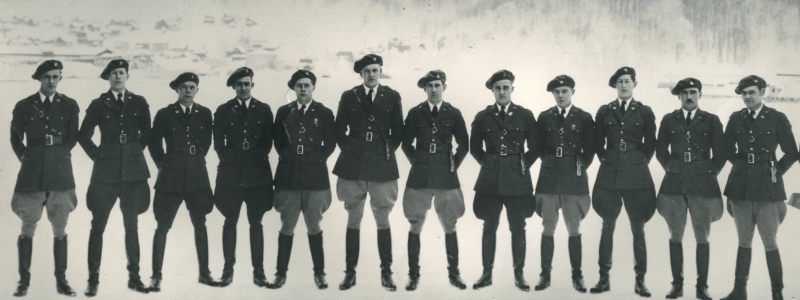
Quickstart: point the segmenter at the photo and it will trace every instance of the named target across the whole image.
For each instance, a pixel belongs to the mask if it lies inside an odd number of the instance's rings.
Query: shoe
[[[535,285],[534,290],[539,291],[543,290],[550,286],[551,277],[550,275],[552,268],[552,261],[554,253],[554,240],[553,236],[542,235],[541,242],[540,250],[541,254],[541,272],[539,282]]]
[[[708,279],[709,264],[710,248],[708,243],[704,244],[698,244],[696,250],[696,261],[698,277],[697,281],[696,290],[696,298],[702,300],[712,300],[712,299],[708,292],[707,277]]]
[[[137,292],[146,294],[150,291],[148,287],[144,285],[140,279],[138,278],[132,278],[128,280],[128,288]],[[95,288],[95,292],[96,294],[96,290]]]
[[[572,269],[572,282],[573,288],[577,291],[581,293],[586,293],[587,289],[584,283],[582,272],[582,246],[581,235],[574,236],[570,236],[568,240],[568,244],[569,256]]]
[[[328,284],[326,280],[325,275],[324,273],[320,274],[314,274],[314,282],[318,289],[323,290],[328,288]]]
[[[416,290],[419,284],[419,277],[409,277],[408,283],[407,283],[406,287],[406,291],[412,291]]]
[[[65,272],[67,268],[67,245],[68,243],[67,236],[54,239],[54,249],[55,271],[57,292],[60,294],[75,297],[76,293],[70,286],[65,277]]]
[[[608,275],[604,276],[601,275],[600,279],[596,285],[590,289],[590,293],[595,294],[597,294],[610,291],[610,280]]]
[[[283,233],[279,233],[278,242],[278,253],[276,267],[277,270],[275,280],[270,284],[270,288],[275,289],[279,289],[285,284],[286,280],[286,275],[293,245],[293,236],[285,235]]]
[[[390,270],[388,271],[385,269],[381,271],[381,285],[388,291],[396,291],[396,286],[392,278],[392,274]]]
[[[749,276],[749,272],[751,260],[752,250],[751,248],[747,248],[739,247],[737,253],[734,287],[730,294],[720,300],[747,300],[747,292],[746,287]]]
[[[445,235],[446,250],[448,266],[448,277],[450,284],[462,290],[466,289],[467,287],[463,281],[460,276],[459,266],[459,250],[457,236],[456,232]]]
[[[87,286],[86,290],[84,291],[84,295],[87,297],[93,297],[97,295],[98,290],[99,282],[92,282],[90,281]]]
[[[254,271],[253,279],[253,283],[257,286],[262,287],[269,287],[270,283],[268,282],[263,270],[264,269],[260,270]]]
[[[482,256],[483,272],[481,276],[478,281],[473,284],[473,289],[477,290],[482,288],[487,287],[492,285],[492,272],[495,255],[496,247],[496,233],[489,231],[483,231],[482,238]]]
[[[637,276],[635,286],[634,292],[642,297],[651,297],[651,294],[648,288],[645,286],[644,281],[644,277],[642,276]]]
[[[271,289],[278,289],[282,287],[285,284],[286,280],[286,274],[279,271],[279,272],[275,274],[275,278],[273,282],[268,285],[267,287]]]
[[[202,284],[214,287],[219,287],[220,283],[216,281],[212,278],[210,274],[207,274],[201,273],[198,278],[198,282]]]
[[[412,291],[417,289],[419,283],[420,271],[419,261],[421,244],[419,234],[415,234],[409,231],[408,236],[408,241],[407,245],[408,251],[409,279],[405,289],[408,291]]]
[[[161,291],[161,287],[160,289],[162,279],[154,277],[155,278],[151,278],[151,282],[149,287],[149,291],[152,292],[159,292]]]
[[[270,283],[268,282],[263,268],[264,252],[263,227],[259,224],[255,225],[251,225],[249,230],[250,236],[250,240],[251,260],[253,268],[253,284],[259,287],[269,287]]]
[[[772,300],[783,300],[782,290],[784,286],[783,283],[783,277],[782,264],[780,254],[778,249],[766,252],[767,262],[768,269],[771,281],[772,291]]]
[[[381,229],[377,231],[377,235],[379,255],[381,263],[381,285],[388,291],[394,291],[397,289],[392,277],[391,265],[393,261],[392,254],[392,242],[391,231],[390,227],[385,229]]]
[[[359,257],[360,247],[360,230],[356,229],[347,228],[346,235],[346,267],[345,276],[339,287],[340,290],[347,290],[356,285],[356,269]]]
[[[233,282],[234,268],[236,260],[235,256],[237,235],[235,224],[234,226],[223,226],[223,237],[222,244],[223,248],[224,266],[222,275],[218,282],[218,287],[227,287]]]
[[[325,276],[324,270],[325,266],[324,259],[323,238],[323,234],[324,233],[320,232],[312,235],[308,235],[309,244],[313,266],[314,272],[314,281],[318,289],[327,289],[328,285]]]
[[[30,270],[32,254],[32,238],[20,235],[17,242],[18,250],[18,262],[20,278],[16,289],[13,296],[18,297],[26,296],[30,283]]]
[[[678,242],[669,241],[670,258],[670,262],[673,280],[671,289],[666,296],[667,299],[676,299],[683,296],[683,252],[682,243]]]
[[[515,276],[515,286],[517,287],[521,290],[526,292],[530,290],[530,287],[523,275],[523,271],[522,268],[515,268],[514,272]]]
[[[480,278],[473,285],[473,289],[477,290],[482,288],[487,287],[492,285],[492,271],[490,270],[484,270],[484,271]]]
[[[346,274],[342,282],[340,283],[339,288],[341,290],[347,290],[356,285],[356,274],[355,272],[351,273],[346,272]]]

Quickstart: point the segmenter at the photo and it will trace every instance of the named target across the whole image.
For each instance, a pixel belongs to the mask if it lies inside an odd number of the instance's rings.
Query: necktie
[[[434,106],[431,111],[431,113],[434,119],[435,118],[436,118],[438,114],[439,111],[437,106]]]
[[[120,94],[117,94],[117,102],[120,108],[120,110],[123,106],[122,93],[118,93]]]
[[[561,112],[559,116],[559,120],[563,123],[565,121],[565,117],[566,111],[563,107],[561,110]]]
[[[626,100],[623,100],[621,106],[621,111],[623,115],[625,114],[626,110]]]
[[[506,115],[505,110],[505,106],[501,106],[500,113],[501,119],[504,119]]]
[[[185,107],[185,111],[184,112],[186,119],[189,119],[190,117],[190,109],[189,107]]]
[[[751,110],[749,116],[749,120],[752,122],[756,121],[755,120],[755,111]]]
[[[49,110],[51,106],[51,101],[49,97],[46,97],[45,101],[44,102],[44,108],[47,110]]]
[[[300,109],[301,115],[304,115],[306,110],[305,109],[306,106],[303,104]]]
[[[692,112],[690,110],[687,115],[686,120],[687,125],[689,125],[691,123],[692,119],[691,114],[692,116]]]
[[[367,96],[367,105],[370,106],[372,105],[373,99],[373,89],[369,89]]]
[[[241,101],[240,103],[241,105],[240,104],[240,109],[244,115],[245,114],[246,114],[248,109],[245,101]]]

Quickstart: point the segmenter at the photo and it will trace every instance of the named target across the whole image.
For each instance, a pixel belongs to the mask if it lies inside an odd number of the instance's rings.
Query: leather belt
[[[308,155],[314,153],[318,151],[318,148],[316,147],[301,145],[296,145],[295,148],[295,154],[300,155]]]
[[[357,139],[362,139],[368,142],[377,141],[379,141],[381,136],[382,136],[380,132],[378,131],[366,131],[362,132],[354,132],[348,136],[359,138]]]
[[[101,143],[118,144],[124,144],[135,141],[139,140],[138,136],[126,134],[121,134],[117,135],[105,135],[101,137]]]
[[[617,150],[621,152],[632,151],[640,150],[637,144],[635,143],[630,143],[622,141],[620,141],[618,147],[615,149],[608,149],[611,150]]]
[[[486,153],[489,154],[496,154],[501,156],[505,156],[510,155],[522,153],[519,148],[519,147],[515,146],[509,147],[505,145],[501,145],[501,146],[494,149],[487,149]]]
[[[545,154],[549,155],[553,155],[557,157],[567,157],[576,156],[576,154],[573,148],[571,147],[559,146],[561,147],[549,147],[545,148]]]
[[[55,135],[45,134],[43,138],[42,139],[36,138],[32,139],[28,142],[28,146],[50,146],[63,144],[63,137],[59,135]]]
[[[767,162],[771,160],[771,156],[767,153],[758,154],[750,153],[736,153],[736,158],[743,161],[747,162],[749,164],[759,163],[763,162]]]
[[[447,145],[438,144],[434,143],[429,143],[427,147],[423,147],[421,143],[417,143],[416,151],[420,151],[429,153],[433,154],[434,153],[448,153],[449,151]]]
[[[701,153],[697,152],[676,152],[671,155],[672,158],[681,160],[685,162],[688,162],[704,160],[710,159],[710,155],[706,152]]]
[[[168,146],[167,149],[167,154],[184,154],[195,155],[198,153],[202,153],[202,148],[194,145],[190,145],[192,146]]]
[[[226,147],[228,148],[246,151],[253,150],[254,150],[260,147],[257,141],[248,141],[234,142],[226,141]]]

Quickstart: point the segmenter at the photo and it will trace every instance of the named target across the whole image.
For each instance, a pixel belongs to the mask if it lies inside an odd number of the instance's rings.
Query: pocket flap
[[[412,159],[414,164],[415,163],[426,164],[429,162],[431,154],[421,151],[415,151]]]
[[[699,162],[698,162],[696,166],[696,173],[699,174],[715,174],[717,173],[717,169],[712,160],[704,160]]]
[[[551,155],[545,155],[542,160],[542,167],[550,168],[554,168],[555,166],[555,156]]]
[[[679,174],[682,172],[683,164],[680,160],[672,159],[668,161],[665,171],[675,174]]]

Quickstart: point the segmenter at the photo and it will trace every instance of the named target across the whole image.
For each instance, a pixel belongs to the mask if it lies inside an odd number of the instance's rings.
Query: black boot
[[[290,236],[279,233],[278,242],[278,253],[276,267],[277,270],[275,279],[268,287],[274,289],[279,289],[285,284],[286,278],[286,273],[288,270],[288,266],[290,259],[293,243],[293,236]]]
[[[709,244],[708,243],[704,244],[697,244],[696,253],[696,260],[698,277],[697,281],[696,290],[696,298],[703,300],[712,300],[711,296],[708,293],[708,287],[707,283],[709,268],[709,259],[710,251]]]
[[[525,263],[526,257],[526,238],[525,231],[523,230],[520,232],[512,232],[511,241],[512,239],[512,257],[514,269],[515,282],[515,286],[521,290],[526,292],[530,290],[530,287],[526,280],[525,280],[523,271]]]
[[[309,235],[308,237],[312,260],[314,272],[314,281],[318,289],[328,289],[328,284],[325,277],[324,268],[325,263],[323,245],[323,236],[322,232],[317,233],[319,234]]]
[[[409,280],[406,286],[406,291],[413,291],[417,289],[419,283],[420,271],[419,261],[421,244],[420,246],[420,235],[409,232],[408,237],[408,253],[409,275]]]
[[[88,260],[89,276],[87,288],[84,293],[86,297],[91,297],[96,296],[99,285],[99,270],[101,263],[103,239],[102,233],[98,233],[94,230],[91,230],[89,239],[88,252]]]
[[[572,282],[574,289],[581,293],[585,293],[587,290],[585,286],[582,274],[582,247],[581,234],[576,236],[570,236],[568,240],[569,257],[572,269]]]
[[[669,240],[670,262],[673,280],[671,289],[666,296],[667,299],[676,299],[683,296],[683,252],[682,243]]]
[[[194,230],[196,248],[198,260],[199,270],[198,282],[202,284],[215,287],[220,285],[211,277],[209,266],[208,253],[208,240],[206,228],[203,224],[203,226]]]
[[[603,222],[600,241],[598,262],[599,268],[600,278],[597,284],[589,290],[591,294],[596,294],[610,291],[610,283],[609,272],[612,266],[613,236],[615,225],[614,223]]]
[[[457,236],[456,232],[445,235],[446,249],[447,258],[448,266],[448,276],[450,284],[462,290],[466,289],[466,285],[460,277],[459,264],[459,249]]]
[[[26,295],[30,282],[30,270],[32,254],[32,238],[20,235],[17,242],[18,250],[18,259],[20,280],[14,294],[15,297],[21,297]]]
[[[645,276],[647,269],[647,253],[645,237],[643,231],[643,224],[639,224],[642,226],[642,232],[638,234],[634,231],[634,255],[635,263],[634,268],[636,276],[634,292],[642,297],[650,297],[651,295],[650,291],[645,285]]]
[[[75,291],[70,287],[68,282],[66,279],[65,274],[67,267],[68,254],[67,247],[68,242],[67,236],[54,239],[54,250],[55,270],[55,274],[57,285],[57,293],[72,297],[76,296]]]
[[[782,290],[784,286],[783,283],[783,273],[781,260],[779,250],[775,248],[775,250],[766,252],[767,263],[769,275],[770,275],[772,291],[772,300],[783,300]]]
[[[748,248],[738,247],[735,274],[735,281],[733,291],[728,295],[720,300],[747,300],[747,294],[746,287],[749,276],[750,266],[751,261],[752,249]]]
[[[269,284],[266,277],[263,266],[264,250],[263,228],[260,224],[257,226],[250,226],[250,240],[251,260],[253,268],[253,283],[260,287],[267,287]]]
[[[395,291],[396,287],[392,277],[391,265],[393,261],[392,252],[392,245],[391,228],[378,230],[377,236],[379,255],[381,263],[381,285],[388,291]]]
[[[347,290],[356,285],[356,268],[358,263],[360,246],[360,230],[356,229],[347,228],[346,237],[346,267],[345,276],[339,287],[340,290]]]
[[[234,270],[233,268],[235,264],[236,260],[235,254],[236,250],[236,243],[237,237],[236,226],[235,224],[231,226],[223,226],[223,234],[222,241],[224,262],[224,266],[222,276],[218,282],[219,287],[225,287],[231,284],[233,280]]]
[[[483,272],[481,276],[476,283],[473,284],[473,289],[477,290],[492,285],[492,273],[495,256],[496,244],[496,232],[491,232],[483,231],[482,242],[482,254]]]
[[[167,232],[162,232],[157,229],[154,235],[153,244],[152,265],[152,269],[153,273],[151,279],[151,283],[149,289],[150,292],[160,292],[161,288],[160,289],[162,278],[162,268],[164,256],[165,248],[166,244]]]
[[[129,232],[126,232],[125,236],[126,254],[128,262],[127,268],[129,272],[128,288],[144,294],[149,293],[149,288],[142,283],[139,273],[140,269],[139,265],[140,259],[140,250],[137,231],[133,231]]]
[[[541,269],[540,280],[534,288],[537,292],[545,289],[550,286],[551,277],[552,263],[554,248],[554,240],[553,236],[542,235],[541,243],[540,247],[541,255]]]

